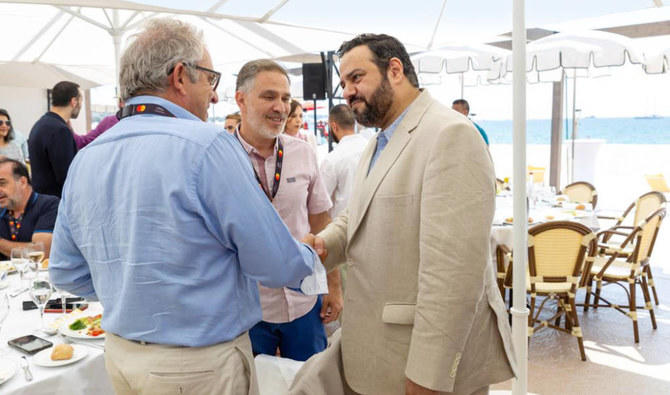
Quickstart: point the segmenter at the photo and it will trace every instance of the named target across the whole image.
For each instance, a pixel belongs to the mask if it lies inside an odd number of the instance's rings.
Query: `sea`
[[[670,144],[670,117],[658,117],[620,118],[601,118],[591,117],[578,120],[577,133],[577,139],[603,139],[610,144]],[[513,134],[513,124],[511,120],[473,120],[486,131],[491,144],[512,144]],[[527,144],[550,144],[551,128],[551,120],[547,119],[527,120]],[[563,121],[563,133],[566,140],[572,137],[572,121]]]

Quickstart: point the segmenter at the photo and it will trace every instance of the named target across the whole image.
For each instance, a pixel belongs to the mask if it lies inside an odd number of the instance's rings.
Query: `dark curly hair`
[[[9,130],[7,134],[4,138],[4,142],[9,142],[13,140],[14,138],[14,133],[13,124],[10,123]],[[0,109],[0,115],[4,115],[11,123],[11,118],[8,112],[4,109]]]
[[[373,34],[365,33],[357,36],[351,40],[343,43],[338,50],[337,53],[340,58],[352,49],[361,45],[365,45],[370,49],[374,56],[373,60],[382,74],[385,75],[391,58],[396,58],[400,60],[403,66],[404,74],[408,80],[414,87],[419,88],[418,78],[412,63],[410,57],[402,43],[394,37],[384,34]]]

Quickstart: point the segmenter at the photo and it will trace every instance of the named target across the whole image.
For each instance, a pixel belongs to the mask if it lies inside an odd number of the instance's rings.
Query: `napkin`
[[[300,286],[300,290],[306,295],[328,294],[327,275],[326,270],[318,258],[315,258],[314,263],[314,269],[312,274],[304,278]]]

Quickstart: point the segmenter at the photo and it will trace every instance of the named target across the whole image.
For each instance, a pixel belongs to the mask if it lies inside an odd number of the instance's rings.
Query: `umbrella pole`
[[[525,395],[527,391],[528,321],[529,310],[526,306],[526,288],[525,283],[527,255],[527,206],[525,181],[526,181],[526,42],[525,15],[525,0],[513,0],[513,125],[514,129],[513,138],[513,214],[514,218],[513,233],[513,248],[515,252],[513,262],[513,306],[510,310],[513,318],[512,328],[514,348],[516,353],[517,371],[517,376],[513,383],[513,395]]]
[[[576,129],[577,125],[576,116],[576,83],[577,79],[576,74],[576,69],[574,69],[573,78],[573,94],[572,129],[572,133],[571,156],[571,170],[570,183],[575,182],[574,177],[575,144],[575,140],[577,137],[577,133]]]
[[[113,22],[114,22],[112,35],[114,47],[115,73],[115,87],[117,98],[119,98],[121,94],[120,89],[120,56],[121,40],[123,32],[122,30],[117,30],[119,25],[119,14],[116,8],[113,12]]]

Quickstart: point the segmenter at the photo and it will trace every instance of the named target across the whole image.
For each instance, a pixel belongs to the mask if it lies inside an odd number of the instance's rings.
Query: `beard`
[[[81,105],[79,105],[73,109],[71,113],[71,117],[72,119],[76,119],[80,113]]]
[[[276,129],[263,124],[263,119],[266,115],[260,115],[250,120],[249,124],[252,129],[257,133],[264,138],[269,139],[273,139],[277,137],[284,129],[286,125],[286,117],[282,116],[283,121],[281,125]]]
[[[393,91],[387,78],[384,75],[384,78],[380,84],[375,90],[369,100],[360,96],[353,97],[349,102],[356,100],[362,101],[365,105],[363,109],[357,109],[352,107],[353,112],[357,122],[367,127],[379,127],[383,119],[389,110],[393,102]]]

